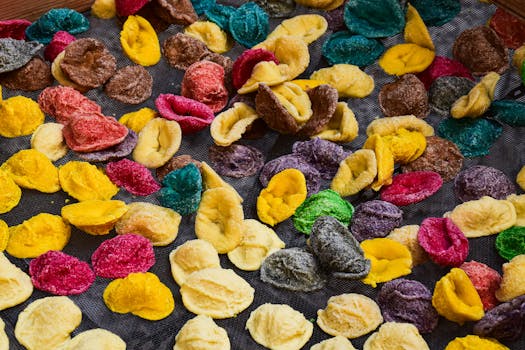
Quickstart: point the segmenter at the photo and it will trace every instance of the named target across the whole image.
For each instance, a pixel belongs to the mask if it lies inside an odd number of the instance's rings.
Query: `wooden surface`
[[[496,5],[513,14],[517,17],[520,18],[525,21],[525,0],[492,0],[492,2]]]
[[[33,21],[52,8],[71,8],[81,12],[90,8],[94,0],[0,0],[0,20],[15,19],[26,19]]]

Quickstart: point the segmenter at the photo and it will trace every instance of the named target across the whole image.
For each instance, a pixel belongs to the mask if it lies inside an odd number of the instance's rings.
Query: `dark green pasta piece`
[[[210,21],[218,25],[222,29],[229,32],[229,20],[232,14],[236,11],[235,7],[218,4],[214,4],[214,5],[206,9],[204,13],[208,19]]]
[[[244,46],[250,48],[263,41],[267,37],[269,29],[269,16],[263,9],[253,2],[247,2],[241,6],[230,16],[229,25],[230,32],[235,40]]]
[[[82,33],[88,30],[90,25],[88,19],[80,13],[74,10],[66,8],[60,8],[58,9],[52,9],[43,15],[26,29],[26,35],[29,40],[37,41],[44,44],[48,44],[52,39],[55,33],[59,31],[66,31],[73,35]]]
[[[202,179],[199,169],[192,163],[189,164],[179,169],[172,171],[165,176],[162,181],[163,188],[158,193],[158,198],[161,205],[172,209],[182,215],[187,215],[195,212],[198,208],[200,202],[202,189]]]
[[[385,50],[383,45],[377,39],[369,39],[361,35],[354,35],[347,31],[333,33],[323,45],[322,50],[323,56],[327,59],[330,64],[350,64],[360,66],[366,66],[372,64]]]
[[[405,26],[405,13],[398,0],[385,0],[381,1],[373,0],[349,0],[345,6],[344,15],[344,20],[347,27],[351,32],[363,35],[368,38],[378,38],[392,36],[401,32]]]
[[[330,189],[327,189],[314,194],[309,197],[297,208],[293,217],[293,223],[296,229],[301,232],[306,234],[310,234],[312,226],[318,217],[323,216],[329,216],[333,217],[346,226],[349,226],[354,210],[353,206],[347,201],[342,198],[338,193]]]
[[[500,256],[510,261],[513,258],[518,255],[525,254],[525,227],[519,226],[515,226],[501,232],[497,237],[495,242],[496,248]]]
[[[498,100],[492,102],[489,111],[491,117],[500,122],[505,123],[512,126],[525,126],[525,103],[512,100]]]
[[[470,119],[471,118],[457,119],[449,118],[443,120],[438,126],[437,132],[438,136],[442,137],[451,141],[457,145],[463,155],[468,158],[484,156],[489,153],[489,149],[502,133],[502,127],[498,122],[484,118]]]
[[[459,0],[411,0],[410,2],[417,10],[420,15],[427,26],[440,26],[448,22],[454,18],[461,10],[461,5]]]

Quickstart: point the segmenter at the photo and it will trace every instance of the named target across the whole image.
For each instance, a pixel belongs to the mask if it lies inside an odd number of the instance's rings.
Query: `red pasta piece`
[[[211,61],[203,60],[195,63],[188,67],[183,78],[181,88],[181,95],[203,103],[207,106],[214,112],[218,112],[226,106],[228,101],[228,91],[225,85],[225,73],[224,68],[220,65]]]
[[[56,119],[61,124],[67,125],[72,118],[77,114],[101,114],[101,107],[93,101],[90,100],[72,87],[56,86],[54,87],[48,87],[41,92],[38,98],[38,102],[40,107],[45,113],[50,115]]]
[[[499,289],[502,277],[500,275],[497,271],[482,263],[475,261],[470,261],[462,264],[460,268],[465,271],[469,278],[472,282],[480,297],[485,311],[487,311],[495,307],[499,302],[495,295],[496,290]]]
[[[128,159],[123,159],[116,162],[111,162],[106,165],[106,174],[110,179],[114,183],[118,186],[122,187],[132,194],[139,196],[146,196],[158,191],[161,187],[154,178],[149,169],[142,165]]]
[[[399,206],[405,206],[422,201],[435,193],[441,188],[443,181],[441,177],[437,172],[429,171],[416,171],[396,175],[392,179],[392,185],[384,186],[381,191],[381,199]]]
[[[234,88],[238,89],[241,88],[251,76],[253,68],[256,64],[262,61],[272,61],[279,65],[279,62],[275,55],[271,52],[267,50],[263,49],[248,49],[243,52],[235,61],[233,65],[232,75]]]
[[[469,79],[474,80],[468,68],[458,61],[446,57],[440,56],[436,56],[430,66],[422,72],[415,75],[424,83],[426,90],[429,90],[431,85],[433,81],[440,77],[447,76],[453,76],[464,77]]]
[[[496,33],[508,48],[516,49],[525,44],[525,22],[500,8],[497,8],[489,23],[490,26]]]
[[[155,105],[161,116],[167,119],[177,121],[179,124],[183,133],[188,134],[197,132],[210,125],[214,118],[214,113],[208,106],[202,103],[186,97],[169,94],[160,94],[155,101]]]
[[[74,257],[59,251],[53,251],[51,250],[32,260],[29,265],[29,273],[33,284],[36,288],[50,293],[56,295],[71,295],[83,293],[91,286],[95,279],[95,274],[90,268],[89,264]]]
[[[468,240],[460,229],[448,218],[431,218],[424,219],[421,224],[418,233],[418,241],[420,245],[428,254],[432,261],[441,266],[452,266],[456,267],[461,265],[465,260],[468,254],[469,246]]]
[[[108,278],[123,278],[131,273],[138,272],[147,272],[149,268],[155,264],[155,256],[152,244],[148,239],[142,236],[134,234],[124,234],[105,241],[96,249],[91,258],[93,267],[97,276]]]

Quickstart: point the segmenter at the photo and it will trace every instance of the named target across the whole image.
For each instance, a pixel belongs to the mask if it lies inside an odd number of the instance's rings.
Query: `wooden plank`
[[[525,0],[492,0],[493,3],[498,6],[519,18],[525,21]]]
[[[15,19],[26,19],[33,21],[52,8],[69,8],[74,9],[80,12],[88,10],[93,2],[93,0],[38,0],[34,1],[12,0],[1,0],[0,11],[0,20]]]

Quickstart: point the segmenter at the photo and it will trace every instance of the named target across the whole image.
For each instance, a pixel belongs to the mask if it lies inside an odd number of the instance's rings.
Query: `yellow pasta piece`
[[[430,50],[435,51],[434,45],[427,28],[416,8],[409,4],[408,3],[406,14],[406,23],[404,31],[404,40],[408,43],[413,43]]]
[[[15,96],[2,101],[1,95],[2,91],[0,86],[0,136],[11,138],[22,136],[29,135],[35,131],[37,127],[43,123],[45,118],[44,114],[39,107],[38,103],[29,98],[22,96]]]
[[[171,291],[167,286],[163,284],[155,274],[148,272],[130,273],[127,277],[116,279],[109,283],[104,291],[103,296],[104,302],[111,311],[119,313],[131,313],[145,319],[155,321],[165,318],[171,314],[175,306],[173,296]]]
[[[118,220],[125,214],[128,209],[125,202],[117,200],[87,200],[81,202],[68,205],[62,207],[61,214],[64,219],[69,223],[86,232],[93,235],[102,235],[109,234],[109,231],[112,230]]]
[[[337,64],[330,67],[321,69],[314,72],[310,77],[310,79],[324,81],[336,89],[337,89],[340,98],[352,97],[353,98],[362,98],[371,94],[375,86],[373,78],[361,70],[358,66],[347,64]]]
[[[379,60],[379,65],[387,74],[400,76],[404,74],[421,72],[427,68],[432,62],[435,56],[435,52],[419,45],[411,43],[402,43],[394,46],[388,49]]]
[[[426,138],[420,131],[410,131],[400,127],[396,132],[397,133],[384,136],[384,140],[392,152],[394,162],[404,164],[410,163],[420,157],[426,149]]]
[[[0,188],[2,189],[0,192],[0,214],[9,212],[15,207],[17,206],[21,198],[22,192],[20,188],[11,177],[9,174],[4,171],[0,168]]]
[[[331,183],[330,188],[338,193],[343,197],[353,195],[357,193],[372,183],[377,175],[377,163],[374,151],[365,149],[361,149],[351,154],[340,163],[338,170]]]
[[[195,272],[190,275],[182,286],[180,291],[184,305],[189,311],[199,315],[206,315],[212,318],[220,319],[234,317],[252,304],[254,296],[254,289],[241,277],[232,270],[228,269],[214,268],[207,268]]]
[[[370,149],[374,151],[376,159],[377,165],[377,176],[374,182],[369,186],[375,191],[379,191],[382,186],[391,184],[394,168],[394,157],[389,144],[384,141],[383,137],[377,134],[374,134],[368,138],[363,146],[363,149]]]
[[[220,146],[228,146],[237,140],[241,139],[242,135],[251,124],[259,117],[255,110],[245,103],[241,102],[237,102],[233,106],[215,117],[210,126],[210,133],[215,143]]]
[[[133,159],[137,162],[149,168],[157,168],[165,164],[178,150],[180,146],[182,138],[182,132],[179,124],[175,121],[162,118],[155,118],[146,123],[139,133],[137,143],[132,154]]]
[[[203,42],[207,47],[210,51],[220,54],[225,53],[231,49],[234,43],[227,33],[221,29],[218,25],[212,22],[208,21],[196,21],[184,29],[184,34],[188,35],[197,39]]]
[[[16,184],[23,188],[34,189],[46,193],[53,193],[60,190],[59,177],[58,170],[44,154],[34,149],[28,149],[19,151],[11,156],[8,160],[0,166],[0,169],[6,172],[14,180]]]
[[[58,172],[61,188],[72,197],[80,201],[93,199],[108,200],[112,198],[119,190],[104,173],[95,166],[87,162],[77,161],[70,161],[60,167]]]
[[[271,89],[281,104],[295,120],[300,125],[309,120],[313,113],[311,103],[308,94],[297,85],[290,82],[285,82],[271,88]]]
[[[2,252],[6,249],[9,239],[9,230],[8,226],[6,222],[0,219],[0,252]]]
[[[103,19],[110,19],[115,17],[117,13],[116,12],[116,5],[115,0],[95,0],[92,5],[91,8],[91,14],[96,17]]]
[[[124,23],[122,31],[120,33],[120,40],[123,50],[127,57],[137,64],[144,66],[152,66],[159,62],[161,55],[160,46],[156,32],[148,21],[143,17],[136,15],[130,15]]]
[[[290,81],[290,82],[295,84],[299,86],[305,91],[307,91],[316,87],[320,85],[327,84],[327,82],[322,81],[318,80],[308,79],[297,79]]]
[[[19,258],[34,258],[50,250],[62,250],[69,241],[70,237],[70,226],[63,220],[61,216],[45,213],[41,213],[23,222],[23,223],[15,226],[9,227],[9,241],[6,250],[12,256]]]
[[[267,37],[265,41],[273,40],[273,38],[290,35],[299,37],[307,44],[309,44],[316,40],[324,34],[328,28],[328,24],[326,20],[323,16],[315,14],[307,14],[303,15],[299,15],[282,21]]]
[[[158,117],[158,113],[154,110],[150,108],[145,107],[137,111],[127,113],[121,116],[118,122],[124,125],[138,134],[144,127],[148,122],[156,117]]]
[[[445,350],[476,350],[480,349],[487,350],[510,350],[510,349],[497,341],[496,339],[482,338],[476,335],[468,335],[464,337],[458,337],[453,340],[446,346]]]
[[[371,266],[369,274],[363,279],[363,283],[368,284],[375,288],[377,283],[386,282],[391,280],[411,273],[412,259],[410,252],[406,246],[396,241],[386,238],[376,238],[361,242],[360,246],[363,249],[365,258],[371,260]]]
[[[458,268],[452,268],[450,272],[444,276],[436,283],[432,299],[432,304],[440,315],[453,322],[459,323],[461,325],[467,321],[475,321],[481,319],[484,315],[484,309],[480,298],[477,292],[467,274],[462,270]]]
[[[245,94],[256,91],[260,83],[263,83],[269,86],[277,85],[289,80],[289,69],[288,65],[281,64],[277,65],[274,61],[261,61],[254,66],[250,77],[245,83],[237,92],[240,94]]]
[[[197,237],[205,240],[212,244],[218,253],[222,254],[230,251],[239,245],[242,239],[242,228],[244,217],[242,206],[235,192],[226,187],[217,187],[204,191],[200,203],[195,220],[195,232]]]
[[[452,117],[457,119],[467,117],[475,118],[484,114],[489,108],[494,97],[494,93],[497,82],[499,81],[500,75],[491,71],[477,84],[472,89],[467,95],[461,97],[456,101],[454,103],[451,108],[451,113]]]
[[[464,234],[468,238],[473,238],[495,234],[513,226],[517,220],[516,211],[513,204],[506,200],[497,200],[488,196],[484,196],[477,200],[468,201],[458,205],[451,212],[444,215],[452,220]]]
[[[305,178],[302,172],[293,168],[289,168],[278,173],[271,178],[266,188],[261,191],[257,199],[257,213],[260,220],[272,226],[285,220],[294,214],[296,209],[306,198],[307,191]]]

